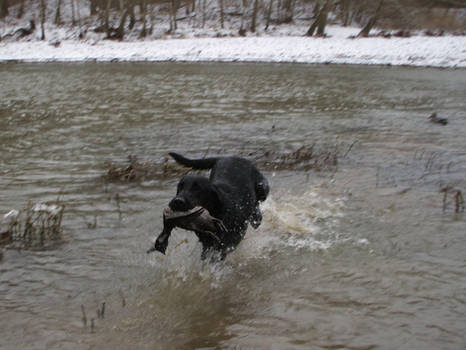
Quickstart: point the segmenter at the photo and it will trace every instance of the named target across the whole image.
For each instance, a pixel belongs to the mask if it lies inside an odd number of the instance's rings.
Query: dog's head
[[[208,179],[202,176],[192,175],[188,175],[183,177],[178,184],[176,196],[170,201],[169,206],[173,211],[186,211],[198,206],[200,206],[206,209],[211,213],[217,213],[219,212],[221,204],[217,190],[210,182]]]

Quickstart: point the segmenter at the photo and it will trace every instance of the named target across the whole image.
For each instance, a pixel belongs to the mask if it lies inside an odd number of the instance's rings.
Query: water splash
[[[326,187],[313,187],[300,194],[295,194],[279,191],[271,196],[262,204],[263,218],[263,223],[257,231],[250,230],[239,248],[242,260],[248,256],[256,256],[265,254],[288,247],[288,248],[317,250],[330,248],[333,244],[339,241],[340,236],[334,227],[343,215],[344,199],[340,198],[334,198],[322,190]]]

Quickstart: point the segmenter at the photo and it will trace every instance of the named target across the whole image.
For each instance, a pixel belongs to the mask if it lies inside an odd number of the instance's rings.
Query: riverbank
[[[0,62],[70,62],[93,61],[103,62],[114,61],[145,61],[156,62],[160,61],[205,62],[213,61],[228,62],[271,62],[278,63],[287,62],[319,64],[323,63],[342,64],[352,64],[438,67],[445,68],[466,68],[466,36],[451,36],[432,37],[419,34],[407,38],[393,37],[389,38],[377,37],[350,39],[351,35],[357,34],[359,28],[344,28],[336,26],[328,28],[328,38],[319,38],[289,35],[285,36],[262,36],[207,38],[189,38],[130,41],[121,42],[108,40],[65,40],[5,42],[0,43]]]

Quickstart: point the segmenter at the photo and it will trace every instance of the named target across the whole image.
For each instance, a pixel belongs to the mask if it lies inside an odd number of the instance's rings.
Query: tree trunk
[[[240,26],[239,33],[241,36],[245,36],[246,32],[246,31],[244,28],[244,21],[246,10],[247,4],[247,0],[241,0],[241,5],[242,5],[241,9],[242,9]]]
[[[325,28],[327,23],[328,13],[330,9],[331,5],[331,0],[327,0],[323,8],[320,16],[318,16],[322,18],[319,21],[317,28],[317,31],[316,35],[319,36],[324,36],[325,34]]]
[[[284,12],[282,12],[282,18],[280,18],[280,21],[284,23],[291,23],[293,20],[294,5],[294,1],[292,0],[285,0],[283,4],[283,8]]]
[[[171,33],[177,29],[177,22],[176,18],[177,14],[177,9],[178,5],[177,0],[171,0],[169,15],[170,26],[169,31]]]
[[[147,35],[147,27],[146,29],[147,23],[147,0],[142,0],[141,5],[141,13],[142,17],[143,27],[140,34],[140,37],[143,38]]]
[[[171,7],[173,19],[173,26],[174,30],[177,30],[177,17],[178,5],[178,0],[172,0],[171,3],[172,4]]]
[[[76,25],[75,10],[75,5],[74,0],[71,0],[71,8],[72,22],[72,26],[75,26]]]
[[[269,26],[271,18],[272,11],[273,5],[273,0],[270,0],[269,5],[267,12],[266,23],[265,30],[267,30]]]
[[[150,26],[149,29],[149,35],[152,35],[153,33],[153,29],[154,17],[154,12],[153,5],[151,4],[148,5],[149,11]]]
[[[134,8],[135,8],[135,4],[133,3],[129,3],[127,4],[127,8],[129,11],[130,21],[128,27],[131,31],[133,29],[136,23],[136,18]],[[122,9],[122,15],[124,12],[122,7]]]
[[[331,6],[331,0],[327,0],[320,10],[315,20],[307,31],[306,36],[313,36],[317,28],[317,32],[316,35],[319,36],[324,36],[325,27],[327,22],[328,13]]]
[[[224,0],[219,0],[220,14],[220,24],[222,29],[224,29]]]
[[[90,0],[90,15],[93,16],[91,15],[96,15],[97,13],[97,11],[96,0]]]
[[[277,1],[276,12],[276,17],[279,21],[281,17],[281,0],[279,0]]]
[[[22,18],[24,14],[24,0],[21,0],[19,10],[17,16],[18,19]]]
[[[350,23],[350,0],[342,0],[342,8],[343,26],[345,27],[349,25]]]
[[[57,0],[56,10],[55,14],[54,23],[55,25],[60,26],[61,24],[61,6],[62,0]]]
[[[258,8],[258,0],[254,0],[253,11],[251,23],[251,32],[255,33],[256,29],[256,23]]]
[[[40,12],[41,30],[41,40],[45,40],[45,29],[44,27],[46,16],[45,17],[46,11],[46,0],[40,0]]]
[[[202,0],[202,28],[206,27],[205,26],[206,18],[206,0]]]
[[[80,8],[79,4],[80,0],[76,0],[76,6],[75,10],[77,17],[78,26],[81,27],[81,21],[80,12]]]
[[[370,32],[370,31],[376,23],[378,16],[383,4],[384,0],[381,0],[374,14],[363,29],[360,32],[357,36],[358,37],[368,37]]]
[[[111,37],[110,28],[109,18],[110,14],[110,10],[111,0],[107,0],[105,11],[105,16],[104,20],[105,32],[107,33],[107,37],[109,38]]]
[[[120,23],[118,27],[114,36],[113,37],[109,36],[109,38],[112,38],[121,40],[124,38],[125,32],[124,28],[125,26],[126,20],[132,8],[133,9],[134,9],[134,5],[132,4],[127,4],[127,6],[122,15],[121,20],[120,18]]]
[[[9,15],[9,1],[7,0],[0,0],[0,18],[3,18]]]

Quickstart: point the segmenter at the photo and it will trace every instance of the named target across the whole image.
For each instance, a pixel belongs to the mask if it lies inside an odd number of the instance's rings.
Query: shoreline
[[[53,62],[58,63],[101,62],[217,62],[274,63],[333,64],[424,67],[435,68],[466,68],[466,36],[450,36],[436,37],[414,36],[407,38],[385,38],[375,37],[354,39],[337,37],[316,38],[292,36],[266,37],[255,37],[192,38],[182,39],[163,39],[157,40],[117,42],[108,40],[88,41],[65,40],[61,41],[40,41],[0,42],[0,63],[40,63]]]
[[[419,65],[400,64],[396,65],[388,63],[384,64],[354,63],[317,62],[300,62],[284,61],[280,62],[262,61],[252,61],[236,60],[232,61],[210,60],[197,60],[195,61],[181,60],[123,60],[116,58],[109,60],[97,60],[93,59],[83,60],[67,60],[69,61],[57,60],[38,61],[30,60],[20,60],[16,59],[6,60],[0,60],[0,67],[4,65],[20,65],[25,64],[37,65],[58,64],[69,65],[80,64],[115,64],[119,63],[123,64],[127,63],[144,64],[164,64],[168,63],[189,64],[255,64],[275,64],[284,65],[288,64],[305,65],[320,65],[324,66],[328,65],[341,66],[358,66],[394,68],[428,69],[443,70],[465,70],[466,66],[441,66]]]

